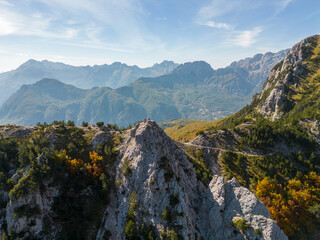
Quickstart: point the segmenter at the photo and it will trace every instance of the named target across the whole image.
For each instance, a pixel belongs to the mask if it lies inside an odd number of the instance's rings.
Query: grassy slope
[[[207,131],[216,127],[219,127],[225,120],[230,118],[235,115],[231,115],[223,119],[215,121],[206,121],[191,119],[184,119],[170,120],[160,123],[159,125],[165,132],[168,136],[174,140],[182,142],[188,142],[195,138],[201,131]]]
[[[190,141],[190,140],[194,139],[199,131],[203,131],[207,129],[216,125],[216,122],[212,121],[191,120],[187,119],[180,119],[176,120],[171,120],[164,122],[160,124],[160,127],[162,127],[168,136],[177,141],[186,142]]]

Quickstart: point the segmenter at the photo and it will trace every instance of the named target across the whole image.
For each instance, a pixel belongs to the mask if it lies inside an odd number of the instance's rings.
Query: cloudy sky
[[[0,0],[0,72],[7,71],[17,67],[28,59],[47,60],[75,65],[109,64],[116,61],[143,67],[152,65],[163,60],[171,60],[181,63],[188,61],[204,60],[211,64],[213,68],[224,67],[233,61],[252,56],[257,53],[264,53],[268,51],[276,51],[290,47],[295,43],[308,36],[320,33],[320,0],[314,0],[137,0]]]

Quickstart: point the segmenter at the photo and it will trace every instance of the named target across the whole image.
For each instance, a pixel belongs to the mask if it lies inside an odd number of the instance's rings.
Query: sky
[[[233,61],[253,56],[258,53],[274,52],[291,47],[296,43],[308,36],[320,33],[320,0],[159,0],[9,0],[0,0],[0,72],[8,71],[16,68],[29,59],[54,61],[74,65],[96,65],[118,62],[145,67],[167,60],[172,60],[178,63],[201,60],[207,61],[214,69],[227,66]]]

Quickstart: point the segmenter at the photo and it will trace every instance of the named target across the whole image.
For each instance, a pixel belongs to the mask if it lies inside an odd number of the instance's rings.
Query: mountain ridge
[[[137,80],[126,86],[115,89],[86,90],[87,94],[81,99],[76,98],[76,104],[73,102],[57,104],[53,98],[49,103],[46,99],[33,99],[37,97],[37,92],[34,88],[32,94],[23,94],[25,101],[15,101],[14,98],[21,99],[21,92],[16,93],[5,103],[1,106],[0,121],[3,124],[11,122],[24,125],[34,125],[39,121],[51,122],[54,120],[74,120],[79,126],[84,120],[93,123],[100,121],[104,121],[121,125],[126,126],[130,123],[150,117],[159,122],[170,119],[185,118],[196,118],[204,120],[211,120],[221,118],[235,112],[248,102],[256,86],[246,81],[249,74],[245,69],[237,68],[230,68],[213,70],[209,64],[203,61],[181,64],[176,69],[165,75],[152,78],[144,77]],[[283,53],[278,53],[276,57],[268,60],[276,62],[281,57]],[[33,106],[27,106],[30,111],[26,111],[25,104],[27,101]],[[51,91],[59,91],[56,88]],[[25,106],[25,107],[19,106],[19,103]],[[93,99],[95,95],[97,99]],[[26,117],[23,119],[24,113]],[[37,116],[37,118],[31,116]]]
[[[127,64],[116,62],[109,65],[105,64],[104,65],[84,66],[77,67],[58,62],[51,62],[47,60],[39,61],[31,59],[14,70],[0,74],[0,86],[2,87],[0,90],[0,105],[4,101],[21,86],[24,84],[31,84],[43,78],[55,78],[65,83],[73,85],[80,88],[89,89],[93,87],[102,87],[107,86],[113,88],[126,85],[142,76],[148,77],[161,75],[170,72],[178,65],[172,61],[164,61],[159,64],[154,64],[152,67],[140,68],[136,65],[132,66],[128,66]]]

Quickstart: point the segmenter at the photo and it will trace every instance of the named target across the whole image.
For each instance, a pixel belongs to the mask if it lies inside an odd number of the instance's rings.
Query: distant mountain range
[[[20,88],[24,84],[32,84],[44,78],[58,79],[67,84],[71,84],[79,88],[88,89],[95,87],[106,87],[115,88],[127,85],[133,81],[141,77],[153,77],[169,73],[179,65],[171,61],[164,61],[159,64],[155,64],[151,67],[141,68],[135,65],[131,66],[118,62],[108,65],[83,66],[79,67],[68,65],[61,63],[51,62],[46,60],[40,61],[33,60],[31,59],[14,70],[0,74],[0,106],[12,94]]]
[[[49,78],[44,79],[36,83],[23,86],[4,103],[0,109],[0,124],[13,123],[24,125],[33,125],[39,122],[51,122],[55,120],[73,120],[79,125],[83,120],[92,123],[103,121],[125,126],[148,117],[159,122],[170,119],[183,118],[190,118],[208,120],[215,120],[230,115],[248,103],[256,91],[260,90],[271,68],[277,63],[283,59],[288,50],[284,50],[276,53],[259,54],[253,57],[233,63],[226,68],[215,70],[206,62],[200,61],[182,64],[174,68],[174,62],[162,62],[163,68],[157,65],[158,69],[164,69],[175,68],[170,73],[155,77],[142,77],[126,86],[113,89],[105,87],[85,90]],[[22,66],[10,73],[26,68]],[[73,78],[74,82],[80,78]],[[28,64],[38,63],[33,61]]]

